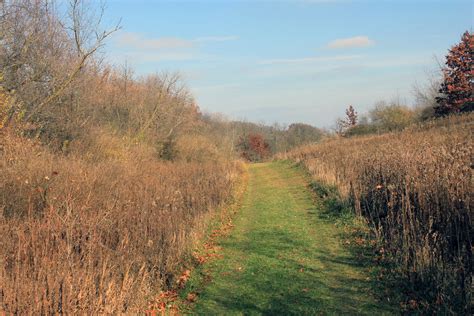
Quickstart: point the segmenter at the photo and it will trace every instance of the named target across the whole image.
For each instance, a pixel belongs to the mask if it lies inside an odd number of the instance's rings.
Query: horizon
[[[330,128],[338,117],[343,116],[347,105],[353,105],[360,114],[366,113],[376,102],[396,100],[410,106],[414,106],[413,89],[415,84],[423,84],[439,70],[438,62],[444,64],[444,56],[466,30],[472,29],[472,3],[468,1],[400,1],[396,2],[388,1],[232,1],[224,3],[216,1],[121,1],[107,1],[106,18],[112,21],[122,18],[122,29],[108,41],[105,52],[114,65],[129,64],[138,76],[164,71],[179,72],[201,110],[206,113],[220,113],[231,120],[242,120],[268,124],[277,123],[285,125],[300,122],[323,128]]]

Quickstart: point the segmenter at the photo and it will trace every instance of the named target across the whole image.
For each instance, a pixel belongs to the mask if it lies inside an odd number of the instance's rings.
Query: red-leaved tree
[[[437,116],[442,116],[453,113],[472,111],[474,107],[474,35],[466,31],[462,36],[460,43],[452,47],[446,57],[446,65],[443,69],[444,80],[439,91],[443,96],[435,98],[438,104],[435,108],[435,112]]]
[[[250,134],[241,138],[237,146],[239,151],[240,151],[241,157],[249,161],[260,161],[264,159],[269,157],[271,154],[270,146],[269,145],[261,134]]]

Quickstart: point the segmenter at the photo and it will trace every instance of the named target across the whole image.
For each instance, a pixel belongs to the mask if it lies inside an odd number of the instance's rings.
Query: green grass
[[[375,300],[373,293],[373,282],[368,271],[368,266],[356,258],[353,253],[342,245],[341,238],[343,227],[335,224],[334,219],[325,215],[326,211],[321,203],[315,204],[312,195],[307,186],[309,181],[301,169],[284,162],[272,162],[251,165],[249,185],[241,208],[234,221],[235,226],[231,234],[218,242],[222,249],[223,258],[206,263],[191,278],[184,293],[194,292],[198,294],[198,299],[190,311],[191,314],[207,315],[330,315],[351,314],[370,315],[393,314],[396,310]]]

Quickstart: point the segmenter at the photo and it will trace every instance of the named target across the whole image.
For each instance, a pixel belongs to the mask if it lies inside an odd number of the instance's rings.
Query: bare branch
[[[68,30],[72,31],[78,56],[78,61],[73,70],[55,89],[50,95],[37,102],[37,104],[25,119],[29,120],[37,113],[48,104],[52,102],[63,94],[85,66],[89,58],[105,44],[105,40],[112,34],[121,28],[120,22],[111,29],[102,31],[94,30],[96,34],[100,34],[93,43],[90,44],[89,48],[83,47],[88,40],[87,31],[84,29],[86,24],[95,24],[91,21],[87,21],[83,13],[84,9],[82,0],[71,0],[70,6],[71,10],[70,15],[72,26],[68,27]],[[97,25],[99,25],[103,15],[103,11],[102,11],[97,21]]]

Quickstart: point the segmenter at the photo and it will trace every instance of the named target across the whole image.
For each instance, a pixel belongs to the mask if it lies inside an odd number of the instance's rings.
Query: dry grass
[[[128,66],[117,68],[93,54],[95,47],[101,46],[108,33],[99,28],[102,12],[89,12],[93,8],[84,1],[71,1],[68,14],[61,14],[49,0],[20,0],[0,4],[0,33],[2,37],[0,48],[0,314],[46,314],[67,313],[71,314],[132,313],[144,312],[149,300],[174,284],[177,270],[206,225],[209,215],[230,197],[234,181],[240,170],[233,162],[232,150],[223,150],[225,144],[212,138],[194,99],[177,74],[164,73],[137,78]],[[92,41],[91,34],[97,34],[97,42]],[[17,43],[26,43],[20,50]]]
[[[32,141],[3,133],[0,138],[0,312],[20,314],[87,313],[132,313],[143,312],[150,298],[175,283],[175,274],[185,255],[192,245],[208,213],[219,206],[229,198],[237,169],[235,165],[222,163],[170,163],[157,161],[146,147],[130,146],[125,150],[112,146],[96,148],[97,154],[81,153],[80,157],[72,153],[68,156],[54,155]],[[106,142],[114,144],[111,138]]]
[[[434,311],[466,312],[471,298],[472,272],[472,210],[473,206],[472,191],[473,142],[472,137],[474,114],[457,117],[453,117],[423,126],[413,127],[402,132],[348,139],[340,138],[297,149],[282,157],[302,162],[316,179],[324,183],[337,186],[343,197],[350,201],[356,213],[367,218],[384,245],[384,249],[397,263],[413,291],[423,292],[426,307]]]

